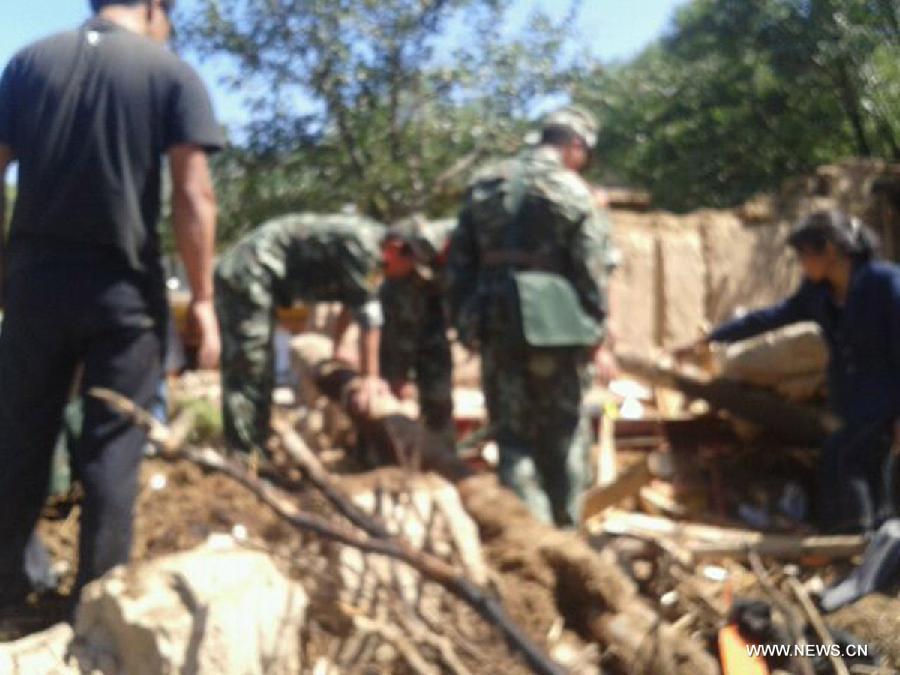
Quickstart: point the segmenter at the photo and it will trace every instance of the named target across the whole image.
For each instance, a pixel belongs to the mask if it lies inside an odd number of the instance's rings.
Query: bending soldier
[[[449,237],[456,220],[428,221],[415,217],[390,228],[383,247],[385,278],[380,295],[385,318],[380,349],[380,371],[398,398],[410,398],[415,383],[423,420],[432,445],[452,451],[454,442],[452,419],[452,365],[443,300],[445,263]]]
[[[270,432],[271,399],[274,386],[274,353],[273,344],[277,307],[289,306],[298,300],[310,302],[341,302],[344,306],[336,331],[336,346],[353,317],[361,324],[360,366],[364,379],[356,405],[365,410],[371,400],[387,389],[378,376],[378,353],[383,316],[377,294],[380,278],[380,244],[385,228],[375,221],[355,215],[326,215],[303,213],[273,219],[248,234],[223,256],[216,269],[216,306],[222,333],[222,398],[224,431],[229,448],[243,452],[264,451]]]

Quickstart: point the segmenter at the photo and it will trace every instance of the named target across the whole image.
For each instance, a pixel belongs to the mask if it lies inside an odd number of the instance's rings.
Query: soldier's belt
[[[482,262],[485,267],[497,267],[510,266],[522,269],[539,271],[558,272],[561,267],[549,256],[521,251],[507,250],[491,250],[484,254]]]

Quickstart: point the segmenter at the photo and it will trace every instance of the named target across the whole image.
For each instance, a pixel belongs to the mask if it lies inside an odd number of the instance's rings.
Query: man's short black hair
[[[542,128],[541,145],[565,146],[577,141],[584,142],[580,135],[570,128],[566,126],[550,124]]]

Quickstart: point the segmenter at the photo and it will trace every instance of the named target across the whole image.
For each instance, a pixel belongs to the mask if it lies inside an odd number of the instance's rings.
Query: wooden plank
[[[600,487],[606,487],[614,483],[618,476],[617,449],[615,438],[615,426],[616,422],[613,416],[606,411],[601,417],[600,422],[598,453],[595,465],[596,469],[597,483]]]
[[[760,426],[787,442],[803,445],[817,445],[838,428],[838,422],[834,417],[818,409],[790,402],[775,393],[764,389],[725,379],[711,379],[698,373],[692,373],[631,353],[621,352],[616,354],[621,369],[655,384],[675,388],[692,397],[705,400],[715,409],[726,411],[746,421]]]
[[[628,535],[671,542],[690,553],[695,560],[729,557],[743,558],[754,552],[760,556],[784,559],[798,559],[810,556],[819,556],[832,559],[846,559],[862,553],[866,545],[865,537],[858,535],[808,536],[766,533],[752,530],[721,527],[697,523],[675,521],[668,518],[608,509],[604,515],[595,519],[588,527],[590,532],[620,535]]]
[[[582,518],[583,522],[601,513],[606,509],[615,506],[628,497],[637,496],[642,488],[650,483],[653,478],[649,463],[649,457],[645,457],[619,475],[613,482],[606,486],[599,486],[587,491],[583,499],[582,512]]]

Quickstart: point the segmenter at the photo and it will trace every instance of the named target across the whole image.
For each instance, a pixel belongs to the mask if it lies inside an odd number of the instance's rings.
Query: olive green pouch
[[[527,344],[534,347],[568,347],[597,345],[603,338],[603,327],[585,312],[574,289],[568,280],[558,274],[540,271],[520,271],[513,274],[518,295],[524,338]]]

